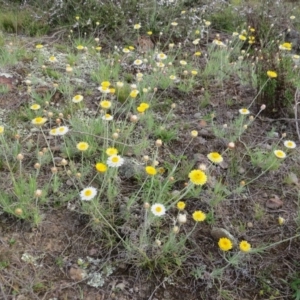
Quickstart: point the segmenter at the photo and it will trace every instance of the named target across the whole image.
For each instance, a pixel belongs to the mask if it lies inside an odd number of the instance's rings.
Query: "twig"
[[[295,108],[294,106],[295,116],[296,130],[297,132],[299,142],[300,140],[300,134],[298,120],[298,112],[297,107],[300,102],[297,101],[299,91],[297,87],[294,98],[295,102]]]

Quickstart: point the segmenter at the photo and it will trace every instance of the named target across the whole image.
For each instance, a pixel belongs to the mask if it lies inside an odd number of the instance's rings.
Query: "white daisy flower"
[[[137,59],[134,61],[134,65],[139,66],[144,63],[143,62],[141,59]]]
[[[70,129],[66,126],[61,126],[57,128],[56,127],[57,135],[61,135],[61,136],[66,134],[69,130]]]
[[[284,146],[287,148],[293,149],[296,148],[296,143],[292,141],[288,140],[287,140],[285,141],[284,142]]]
[[[124,161],[124,160],[121,156],[117,155],[112,155],[108,157],[107,161],[107,165],[110,167],[119,167],[123,165]]]
[[[49,133],[49,134],[53,136],[57,136],[58,135],[58,131],[57,128],[54,128],[50,130]]]
[[[105,94],[111,93],[110,92],[110,88],[106,86],[101,86],[97,88],[99,91]]]
[[[77,95],[72,98],[72,102],[77,103],[81,102],[83,100],[83,96],[81,95]]]
[[[96,195],[97,193],[97,189],[93,187],[88,187],[84,189],[80,192],[81,201],[82,200],[83,201],[89,201],[93,199]]]
[[[164,205],[157,203],[151,206],[151,212],[156,216],[161,216],[165,214],[166,210]]]
[[[110,121],[113,120],[113,116],[109,114],[105,114],[102,118],[102,120]]]

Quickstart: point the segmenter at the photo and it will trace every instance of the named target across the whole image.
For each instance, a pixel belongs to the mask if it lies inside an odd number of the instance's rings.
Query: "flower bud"
[[[178,214],[177,221],[178,219],[179,224],[183,224],[187,222],[187,219],[186,214]]]
[[[58,170],[56,167],[52,167],[51,170],[52,173],[55,174],[59,171]]]
[[[157,139],[155,143],[156,146],[158,147],[162,146],[163,143],[161,139]]]
[[[23,214],[23,210],[20,208],[16,208],[14,212],[15,214],[19,216]]]
[[[22,161],[24,159],[24,155],[20,153],[17,155],[17,160]]]
[[[41,166],[40,163],[35,163],[34,166],[35,169],[40,169]]]
[[[119,135],[116,131],[115,134],[114,132],[112,136],[115,140],[116,139],[120,136]]]
[[[69,162],[65,159],[62,159],[61,161],[61,165],[66,166],[68,163]]]
[[[38,189],[34,192],[36,193],[34,194],[36,198],[39,198],[42,194],[42,190]]]
[[[235,147],[235,143],[234,142],[230,142],[228,145],[229,150],[230,149],[234,149]]]
[[[191,132],[191,136],[193,137],[197,137],[198,135],[198,131],[194,130],[192,131]]]
[[[178,226],[174,226],[173,229],[173,233],[177,234],[179,232],[180,228]]]
[[[156,245],[160,247],[161,245],[161,241],[157,239],[156,238],[155,243]]]
[[[131,115],[130,120],[130,121],[134,123],[138,121],[138,116],[136,115]]]
[[[144,208],[147,209],[151,208],[150,207],[150,204],[147,202],[144,203]]]

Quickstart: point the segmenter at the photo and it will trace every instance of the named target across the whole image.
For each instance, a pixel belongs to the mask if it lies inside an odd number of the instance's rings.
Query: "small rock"
[[[273,195],[273,198],[268,199],[266,203],[266,207],[272,209],[276,209],[280,208],[283,204],[283,201],[281,200],[280,199],[277,195]]]
[[[85,270],[78,268],[71,267],[69,271],[69,274],[72,280],[77,281],[82,281],[86,276],[87,275]]]
[[[239,175],[240,174],[244,174],[245,173],[245,169],[243,167],[239,167],[238,170]]]
[[[194,118],[200,119],[202,117],[202,113],[198,112],[194,114]]]
[[[218,228],[214,227],[215,228],[212,228],[211,232],[210,232],[213,238],[217,241],[219,241],[219,239],[224,237],[230,239],[231,241],[234,245],[235,247],[238,244],[237,241],[233,235],[229,233],[226,229],[222,228]]]
[[[247,225],[248,228],[252,228],[253,227],[253,223],[252,222],[248,222]]]

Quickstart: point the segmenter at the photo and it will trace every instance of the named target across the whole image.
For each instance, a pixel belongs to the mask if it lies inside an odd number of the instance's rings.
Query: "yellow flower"
[[[95,165],[97,171],[101,173],[103,173],[107,171],[107,167],[104,163],[100,163],[100,162]]]
[[[283,225],[285,223],[285,219],[284,218],[279,216],[278,219],[278,221],[279,225]]]
[[[102,47],[101,46],[97,46],[95,49],[98,51],[101,51]]]
[[[239,35],[239,39],[243,41],[247,40],[246,39],[246,36],[242,35]]]
[[[151,166],[147,166],[145,169],[146,173],[151,176],[153,176],[157,174],[157,170],[153,167]]]
[[[177,209],[180,210],[184,210],[186,205],[185,202],[181,201],[180,200],[177,204]]]
[[[35,110],[41,109],[39,108],[42,107],[38,104],[34,104],[30,106],[30,109]]]
[[[135,49],[134,46],[129,46],[129,48],[128,46],[129,50],[133,51]]]
[[[137,111],[140,113],[144,113],[146,109],[143,107],[139,107],[141,106],[137,107]]]
[[[89,147],[88,143],[84,142],[79,142],[76,147],[78,147],[76,148],[80,151],[86,151]]]
[[[118,154],[118,150],[115,148],[108,148],[106,151],[106,153],[108,156],[117,155]]]
[[[135,98],[136,98],[139,92],[139,91],[135,89],[130,92],[130,97]]]
[[[36,47],[36,49],[42,49],[43,47],[43,45],[41,44],[37,44]]]
[[[66,72],[72,72],[73,70],[73,68],[69,65],[67,65],[66,68]]]
[[[212,152],[207,155],[208,159],[214,163],[221,163],[223,161],[223,157],[218,153],[216,152]]]
[[[197,222],[201,222],[205,220],[206,218],[206,214],[203,212],[199,210],[200,211],[195,211],[192,216],[195,221]]]
[[[233,246],[231,240],[227,238],[223,237],[224,238],[220,238],[218,243],[219,247],[222,251],[227,251],[231,249],[232,249]]]
[[[138,112],[142,113],[143,112],[149,108],[149,104],[148,104],[144,102],[142,102],[137,108]]]
[[[84,46],[80,45],[79,44],[76,48],[79,50],[83,50],[84,48]]]
[[[103,81],[102,83],[101,81],[101,86],[104,87],[108,88],[111,84],[109,81]]]
[[[152,31],[148,31],[147,33],[148,35],[152,35]]]
[[[74,103],[78,103],[82,101],[83,100],[83,96],[81,95],[76,95],[72,98],[72,102]]]
[[[269,78],[276,78],[277,77],[277,73],[274,71],[269,71],[271,70],[267,71],[267,74]]]
[[[249,252],[251,250],[251,246],[250,243],[249,243],[246,241],[241,241],[239,245],[240,250],[243,252]]]
[[[47,118],[39,117],[37,117],[33,119],[32,122],[33,125],[42,126],[47,120]]]
[[[189,173],[189,177],[192,183],[196,185],[204,185],[207,181],[207,177],[205,173],[203,171],[199,170],[193,170]]]
[[[134,29],[136,29],[136,30],[141,28],[141,24],[139,23],[134,25]]]
[[[180,60],[180,64],[184,66],[187,65],[187,62],[183,60]]]
[[[111,101],[105,100],[104,100],[100,102],[100,106],[105,109],[107,109],[111,107]]]
[[[115,94],[116,89],[114,88],[109,88],[109,93],[111,94]]]
[[[179,24],[176,22],[172,22],[171,25],[173,26],[177,26]]]
[[[205,21],[205,24],[208,28],[211,24],[211,22],[209,21]]]
[[[50,62],[56,62],[57,60],[55,56],[50,56],[49,59]]]
[[[286,141],[284,141],[284,146],[287,148],[292,149],[296,148],[296,143],[292,141],[288,140]]]
[[[125,49],[124,47],[122,51],[125,53],[129,53],[131,51],[129,49],[125,47]]]
[[[0,134],[3,134],[4,132],[4,126],[0,126]]]
[[[201,52],[196,52],[195,51],[194,56],[201,56]]]
[[[274,150],[274,152],[275,156],[282,159],[286,157],[286,155],[284,151],[280,150]]]
[[[199,73],[195,70],[192,70],[191,73],[193,75],[197,75]]]
[[[133,63],[134,65],[139,66],[144,63],[143,62],[141,59],[136,59]]]
[[[191,136],[193,137],[197,137],[198,135],[198,131],[194,130],[192,131],[191,132]]]
[[[284,43],[280,45],[279,46],[280,51],[281,50],[285,50],[290,51],[292,50],[292,44],[287,42]]]

